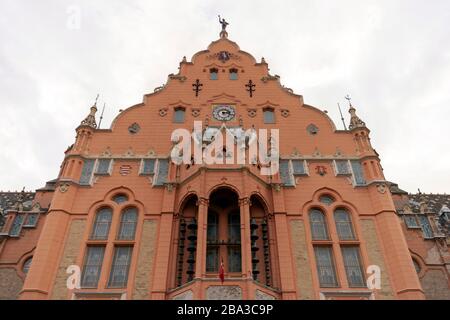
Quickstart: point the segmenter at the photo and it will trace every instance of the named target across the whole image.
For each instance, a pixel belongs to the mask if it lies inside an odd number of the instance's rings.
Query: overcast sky
[[[0,0],[0,190],[36,189],[57,176],[65,149],[74,142],[76,126],[87,115],[96,95],[100,93],[99,105],[108,104],[101,128],[107,128],[120,110],[141,102],[144,94],[165,83],[169,73],[177,73],[177,66],[185,54],[189,59],[195,53],[206,48],[210,42],[217,39],[220,27],[216,17],[219,13],[229,21],[229,37],[258,60],[264,56],[273,74],[280,74],[282,84],[304,96],[305,103],[327,110],[338,127],[342,127],[336,103],[346,106],[345,95],[350,93],[358,114],[371,130],[372,143],[380,155],[386,178],[409,192],[417,192],[450,193],[450,1],[383,0],[369,1],[354,0],[236,1],[192,1],[88,0],[82,1],[48,0],[42,1],[20,0]],[[345,116],[348,123],[348,114],[345,107]]]

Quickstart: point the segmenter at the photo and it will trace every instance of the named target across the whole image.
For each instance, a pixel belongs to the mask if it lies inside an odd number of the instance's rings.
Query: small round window
[[[324,204],[329,205],[331,205],[335,200],[332,196],[328,195],[322,195],[319,197],[319,201]]]
[[[319,131],[319,129],[316,125],[312,124],[311,124],[309,125],[308,125],[306,129],[307,129],[307,132],[311,135],[317,135]]]
[[[113,201],[117,203],[118,204],[120,204],[128,201],[128,197],[124,194],[118,194],[113,197]]]

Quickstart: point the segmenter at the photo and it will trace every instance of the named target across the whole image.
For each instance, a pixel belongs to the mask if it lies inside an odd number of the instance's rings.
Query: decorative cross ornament
[[[251,98],[253,96],[253,92],[256,90],[254,89],[256,86],[257,85],[253,84],[252,80],[249,80],[248,84],[245,85],[245,87],[247,87],[246,91],[248,91]]]
[[[192,83],[193,89],[194,92],[195,90],[195,96],[198,97],[198,93],[203,89],[200,88],[204,85],[202,84],[201,84],[199,79],[196,79],[196,81],[193,85]]]

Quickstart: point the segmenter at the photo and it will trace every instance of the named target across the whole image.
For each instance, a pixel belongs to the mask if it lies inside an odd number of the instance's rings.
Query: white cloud
[[[230,38],[257,58],[265,56],[273,74],[279,74],[284,85],[303,95],[307,103],[329,111],[337,126],[342,127],[336,104],[346,105],[343,96],[350,93],[360,115],[371,129],[372,143],[380,154],[387,178],[414,193],[419,186],[423,192],[450,192],[449,140],[450,70],[450,3],[445,0],[428,3],[424,1],[324,1],[230,1],[218,3],[206,1],[152,1],[86,0],[33,2],[21,0],[3,0],[0,5],[0,101],[1,105],[0,138],[2,149],[0,156],[0,189],[36,189],[57,175],[64,151],[74,140],[74,129],[87,113],[97,93],[101,94],[100,101],[108,104],[103,124],[108,126],[119,110],[140,102],[143,95],[165,82],[167,74],[176,72],[180,59],[185,55],[189,58],[218,37],[219,27],[216,15],[220,13],[230,22],[229,30]],[[80,30],[67,28],[72,6],[80,9]]]

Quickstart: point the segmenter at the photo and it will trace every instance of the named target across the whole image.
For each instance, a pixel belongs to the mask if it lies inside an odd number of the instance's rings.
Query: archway
[[[238,197],[237,193],[228,188],[220,188],[210,193],[207,222],[207,242],[206,249],[205,268],[207,276],[217,277],[222,261],[224,268],[225,277],[241,276],[242,272],[241,232],[240,211]]]

